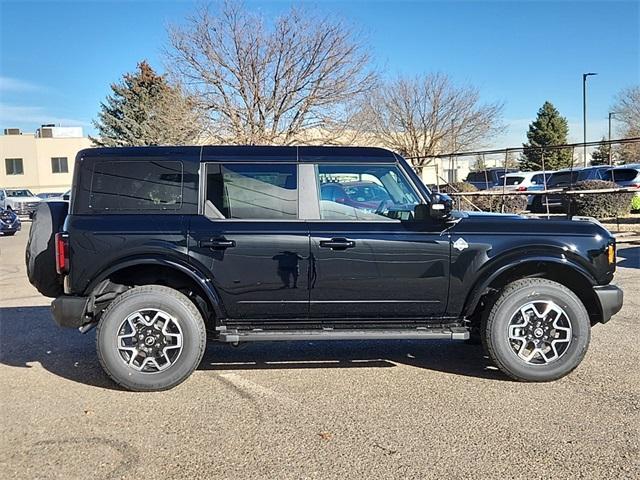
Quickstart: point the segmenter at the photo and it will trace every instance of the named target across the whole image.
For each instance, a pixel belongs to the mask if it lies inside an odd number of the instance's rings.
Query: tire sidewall
[[[98,352],[104,367],[108,374],[121,385],[129,389],[143,391],[168,389],[184,381],[198,365],[202,357],[206,340],[203,320],[195,308],[191,308],[186,302],[190,302],[185,296],[183,300],[171,295],[167,295],[160,292],[142,291],[128,297],[107,310],[101,318],[96,340]],[[136,311],[149,308],[162,310],[175,318],[182,331],[183,339],[183,346],[180,355],[174,363],[164,371],[153,373],[142,373],[128,367],[117,349],[117,337],[119,328],[124,319]]]
[[[582,360],[586,352],[590,339],[590,321],[585,308],[578,298],[571,292],[565,289],[550,285],[538,284],[525,286],[512,293],[504,301],[497,305],[493,320],[489,326],[491,331],[487,333],[494,353],[498,356],[500,365],[511,375],[517,378],[532,381],[548,381],[562,377],[574,369]],[[558,359],[549,364],[539,365],[531,365],[524,362],[511,347],[508,336],[508,326],[513,315],[525,304],[537,300],[551,300],[562,308],[568,316],[572,329],[572,339],[567,351]]]

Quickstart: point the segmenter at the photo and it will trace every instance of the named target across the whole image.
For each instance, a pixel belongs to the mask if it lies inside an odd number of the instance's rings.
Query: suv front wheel
[[[98,325],[96,338],[98,358],[105,372],[118,384],[130,390],[139,391],[153,391],[169,389],[184,381],[198,366],[203,356],[206,344],[206,333],[204,321],[198,309],[185,295],[168,287],[156,285],[150,285],[132,288],[115,299],[104,312]]]
[[[547,279],[532,278],[518,280],[506,286],[493,305],[481,328],[483,344],[492,361],[505,373],[516,380],[541,382],[555,380],[566,375],[576,368],[585,356],[590,339],[590,322],[588,314],[582,302],[569,288]]]

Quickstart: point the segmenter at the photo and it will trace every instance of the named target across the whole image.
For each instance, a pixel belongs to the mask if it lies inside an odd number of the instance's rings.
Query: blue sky
[[[607,116],[615,95],[621,88],[640,83],[640,1],[592,1],[500,1],[369,1],[324,1],[306,2],[307,6],[320,12],[339,16],[361,31],[369,42],[376,65],[388,76],[437,71],[447,73],[457,82],[474,84],[480,89],[483,101],[504,101],[504,118],[510,129],[492,146],[514,146],[524,141],[527,126],[544,100],[551,100],[570,123],[570,140],[580,141],[582,137],[582,105],[581,74],[588,71],[600,73],[589,80],[589,139],[595,140],[606,134]],[[89,133],[100,102],[109,92],[109,85],[144,58],[162,72],[167,26],[184,20],[198,3],[187,1],[125,1],[45,2],[0,0],[0,127],[18,127],[31,132],[42,123],[84,126]],[[269,16],[286,10],[291,2],[249,1],[247,6],[260,10]]]

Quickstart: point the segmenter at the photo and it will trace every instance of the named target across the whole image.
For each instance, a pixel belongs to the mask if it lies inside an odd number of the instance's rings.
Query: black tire
[[[587,311],[578,297],[568,288],[556,282],[545,279],[534,278],[517,280],[505,287],[496,300],[482,325],[482,341],[487,353],[498,368],[513,379],[520,381],[542,382],[556,380],[566,375],[576,368],[585,356],[590,340],[590,321]],[[565,334],[570,340],[567,346],[562,345],[563,351],[556,359],[547,363],[536,365],[529,363],[519,356],[515,349],[520,347],[524,342],[518,343],[509,340],[509,325],[513,316],[518,314],[520,308],[533,301],[538,302],[553,302],[566,313],[566,320],[571,328],[571,335]],[[536,359],[542,359],[542,355],[536,354]]]
[[[15,232],[4,232],[3,235],[6,236],[13,236],[17,233]]]
[[[533,200],[531,206],[531,212],[534,213],[543,213],[544,211],[542,204],[542,199],[540,195],[536,195]]]
[[[25,252],[25,260],[28,278],[31,284],[44,296],[54,298],[63,294],[63,285],[61,276],[56,273],[55,244],[55,234],[61,231],[68,211],[68,204],[64,202],[41,202],[36,211],[31,226]]]
[[[172,388],[187,379],[199,364],[205,351],[206,341],[205,323],[197,307],[184,295],[176,290],[164,286],[148,285],[133,288],[122,294],[112,302],[102,315],[97,328],[96,341],[98,359],[108,376],[124,388],[134,391],[158,391]],[[156,309],[161,310],[172,316],[180,327],[182,335],[182,348],[174,362],[164,370],[151,373],[137,370],[129,366],[119,351],[117,338],[122,324],[129,315],[143,309]]]

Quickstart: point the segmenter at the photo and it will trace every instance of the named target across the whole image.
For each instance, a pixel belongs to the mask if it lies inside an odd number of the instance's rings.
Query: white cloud
[[[57,116],[49,113],[42,107],[11,105],[0,103],[0,125],[3,128],[10,128],[15,127],[27,130],[34,130],[42,124],[51,123],[63,126],[81,126],[85,127],[90,125],[90,121]]]
[[[4,76],[0,76],[0,92],[42,92],[48,89],[44,86],[40,85],[30,82],[19,79]]]

